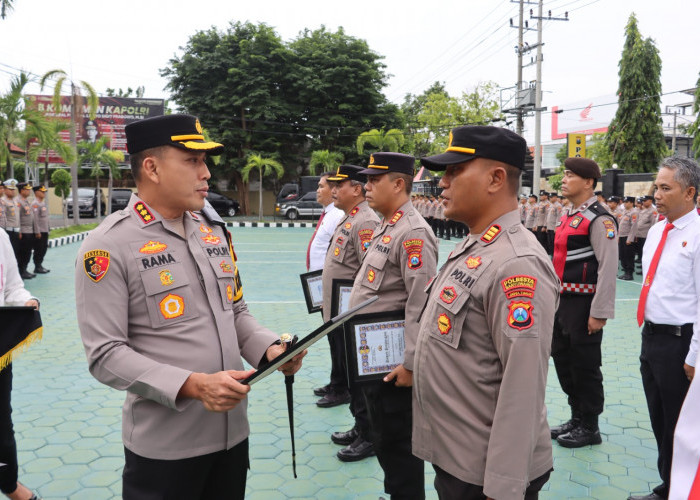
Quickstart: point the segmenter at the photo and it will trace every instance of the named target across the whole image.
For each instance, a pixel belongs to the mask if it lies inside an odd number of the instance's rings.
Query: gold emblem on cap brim
[[[453,139],[453,135],[452,131],[450,131],[449,136],[448,147],[451,147],[452,145]]]
[[[373,155],[370,155],[369,165],[370,163],[370,165],[374,164],[374,159]]]
[[[196,119],[195,126],[196,129],[199,134],[202,134],[203,132],[202,126],[201,125],[198,119]]]

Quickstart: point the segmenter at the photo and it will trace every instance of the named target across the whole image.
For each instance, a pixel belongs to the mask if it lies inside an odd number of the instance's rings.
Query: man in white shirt
[[[331,188],[327,179],[336,172],[323,172],[319,181],[317,191],[317,201],[323,205],[324,210],[320,217],[315,231],[309,244],[307,251],[307,271],[314,271],[322,269],[330,242],[336,228],[341,219],[345,216],[344,212],[334,206],[332,197]]]
[[[12,363],[0,371],[0,461],[4,464],[0,468],[0,491],[12,500],[37,500],[37,496],[27,487],[18,482],[18,470],[17,451],[11,416]],[[0,306],[28,306],[38,308],[38,300],[29,293],[25,288],[19,272],[16,259],[8,235],[4,230],[0,228]]]
[[[699,314],[700,274],[700,217],[694,208],[700,183],[700,168],[696,162],[687,158],[671,157],[663,160],[654,184],[656,189],[654,196],[659,213],[666,219],[654,225],[648,232],[642,262],[644,278],[637,314],[638,323],[643,324],[640,369],[652,427],[656,439],[659,454],[657,463],[662,483],[646,496],[630,496],[629,500],[659,500],[668,498],[674,429],[691,380],[694,376],[700,330]]]

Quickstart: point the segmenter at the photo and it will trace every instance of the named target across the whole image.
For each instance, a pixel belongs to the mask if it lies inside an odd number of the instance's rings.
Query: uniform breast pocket
[[[148,270],[141,273],[141,277],[147,298],[149,315],[153,328],[159,328],[185,321],[199,316],[191,288],[189,279],[182,264],[174,263],[172,265]]]
[[[373,290],[378,290],[384,277],[385,271],[385,267],[387,260],[387,256],[375,251],[368,255],[365,260],[367,264],[364,269],[364,275],[361,282],[363,286],[365,286]]]
[[[347,248],[347,240],[340,242],[336,241],[331,243],[330,254],[332,259],[338,262],[343,262],[344,260]]]
[[[434,312],[431,320],[433,324],[429,326],[430,336],[435,339],[453,348],[457,348],[460,342],[465,318],[467,313],[467,303],[470,292],[455,286],[448,284],[441,289],[431,298]]]
[[[222,257],[218,258],[210,258],[209,261],[217,278],[216,280],[222,303],[223,310],[231,310],[236,295],[235,276],[235,269],[233,261],[230,257]]]

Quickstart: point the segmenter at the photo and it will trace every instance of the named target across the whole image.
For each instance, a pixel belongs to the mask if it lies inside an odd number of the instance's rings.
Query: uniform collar
[[[578,207],[569,209],[569,215],[571,215],[578,212],[582,212],[588,208],[592,205],[597,202],[597,197],[594,195],[588,199],[582,204]]]
[[[683,229],[689,224],[696,220],[700,216],[697,211],[695,207],[690,211],[674,221],[673,224],[674,228]]]

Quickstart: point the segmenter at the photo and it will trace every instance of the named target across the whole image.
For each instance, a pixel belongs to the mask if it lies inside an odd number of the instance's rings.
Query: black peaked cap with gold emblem
[[[34,186],[32,188],[34,192],[40,191],[45,192],[47,191],[47,188],[42,184]]]
[[[342,165],[339,166],[335,175],[329,176],[327,180],[335,182],[341,182],[347,180],[353,180],[361,182],[366,182],[366,176],[359,173],[362,169],[362,167],[353,165]]]
[[[525,169],[526,141],[521,136],[507,129],[491,126],[464,126],[451,129],[448,146],[444,153],[432,156],[421,158],[421,163],[431,170],[444,171],[448,166],[462,163],[477,158],[486,158],[502,162],[523,170]]]
[[[410,175],[415,175],[415,157],[401,153],[387,152],[378,152],[370,155],[370,160],[367,168],[358,173],[368,175],[378,175],[390,172],[395,172]]]
[[[125,127],[127,142],[127,150],[131,155],[152,148],[162,146],[171,146],[188,151],[205,152],[210,155],[218,155],[222,153],[224,148],[222,144],[205,140],[202,127],[197,117],[184,114],[173,114],[149,118],[132,123]]]

